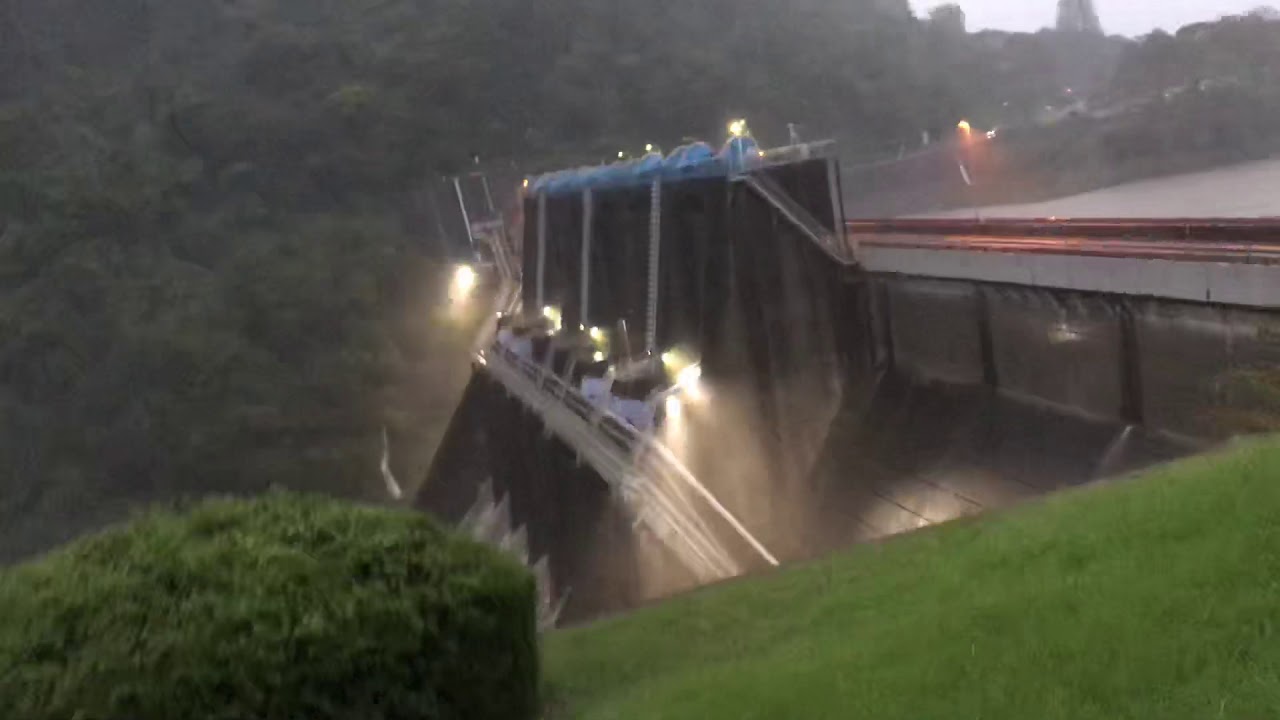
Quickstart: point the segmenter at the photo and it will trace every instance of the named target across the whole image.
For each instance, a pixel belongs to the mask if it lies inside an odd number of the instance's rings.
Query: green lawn
[[[1039,504],[925,531],[876,546],[865,546],[825,561],[719,587],[592,627],[556,633],[547,640],[546,659],[554,718],[802,719],[855,718],[926,720],[941,718],[1081,719],[1280,718],[1280,458],[1280,442],[1244,444],[1224,454],[1187,461],[1138,480],[1063,494]]]

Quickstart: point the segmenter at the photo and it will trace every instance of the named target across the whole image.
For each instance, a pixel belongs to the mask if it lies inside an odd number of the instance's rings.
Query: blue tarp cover
[[[534,194],[562,195],[580,192],[585,189],[611,189],[644,186],[661,177],[664,182],[721,176],[746,169],[759,155],[755,141],[749,138],[731,138],[718,153],[706,142],[696,142],[678,147],[665,157],[657,153],[650,153],[638,159],[597,166],[589,166],[543,174],[531,179],[529,185],[529,193]]]

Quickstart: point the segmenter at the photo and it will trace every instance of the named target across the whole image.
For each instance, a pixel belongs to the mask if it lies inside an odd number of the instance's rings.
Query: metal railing
[[[770,203],[780,214],[832,259],[841,264],[849,264],[852,260],[842,237],[838,237],[834,230],[825,227],[812,214],[793,199],[785,190],[765,173],[750,172],[740,176],[742,180],[763,199]]]
[[[850,221],[845,227],[849,246],[904,249],[997,251],[1004,253],[1070,255],[1136,259],[1158,259],[1222,263],[1280,265],[1280,219],[1054,219],[1014,218],[977,221],[924,219],[880,219]]]
[[[485,360],[500,359],[511,365],[542,394],[561,403],[577,417],[599,432],[621,451],[632,452],[644,442],[638,430],[605,409],[591,403],[566,381],[543,366],[521,357],[507,348],[495,344],[482,354]]]
[[[631,512],[636,525],[644,525],[677,554],[687,566],[705,582],[737,576],[745,570],[716,535],[707,520],[721,519],[769,563],[777,566],[777,560],[729,513],[674,455],[654,439],[602,407],[591,403],[566,381],[546,368],[497,345],[477,356],[477,362],[543,419],[544,424],[600,475]]]
[[[1188,241],[1228,243],[1275,243],[1280,225],[1280,218],[986,218],[982,220],[915,218],[860,219],[846,223],[846,232],[870,235],[957,235],[983,237],[1054,237]]]

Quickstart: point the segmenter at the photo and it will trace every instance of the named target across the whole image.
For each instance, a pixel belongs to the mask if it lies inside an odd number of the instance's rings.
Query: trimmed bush
[[[184,514],[156,512],[124,527],[76,543],[41,560],[0,574],[0,718],[20,720],[366,720],[439,718],[517,720],[536,715],[538,676],[534,581],[522,567],[494,551],[449,533],[421,514],[357,507],[324,499],[278,493],[253,501],[212,500]]]

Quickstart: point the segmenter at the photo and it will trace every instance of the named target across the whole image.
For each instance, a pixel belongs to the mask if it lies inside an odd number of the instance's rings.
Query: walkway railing
[[[870,219],[847,222],[846,231],[850,246],[900,250],[962,250],[1031,255],[1089,256],[1118,259],[1156,259],[1195,262],[1260,265],[1280,265],[1280,219],[1056,219],[1010,218],[978,221],[947,219]]]
[[[603,408],[589,402],[576,389],[547,369],[496,345],[478,355],[476,361],[509,391],[539,416],[546,426],[606,481],[632,514],[636,524],[646,526],[676,553],[689,568],[705,582],[741,575],[744,568],[726,547],[708,521],[721,520],[768,562],[776,566],[777,560],[712,495],[669,450]]]
[[[744,173],[740,178],[748,186],[777,210],[781,216],[787,220],[837,263],[848,264],[853,261],[843,237],[835,232],[835,229],[827,228],[807,210],[793,199],[785,190],[766,174],[757,172]]]

